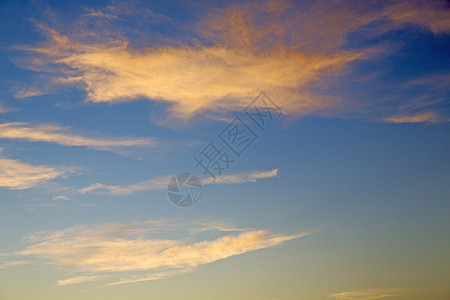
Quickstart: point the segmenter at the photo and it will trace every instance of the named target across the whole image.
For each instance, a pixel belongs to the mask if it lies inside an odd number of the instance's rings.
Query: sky
[[[448,1],[238,1],[0,0],[0,300],[56,299],[117,300],[163,299],[310,300],[328,299],[367,300],[382,299],[450,299],[450,6]]]

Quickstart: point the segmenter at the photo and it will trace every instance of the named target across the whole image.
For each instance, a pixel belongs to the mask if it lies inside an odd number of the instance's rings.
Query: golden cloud
[[[205,227],[195,230],[191,230],[191,234],[210,230],[219,230],[223,235],[211,240],[190,241],[186,239],[182,240],[164,239],[148,236],[148,232],[168,228],[164,223],[151,221],[144,222],[122,223],[114,223],[91,226],[77,226],[57,231],[40,232],[28,236],[24,239],[29,245],[22,251],[15,253],[15,255],[30,256],[50,262],[58,266],[69,268],[78,273],[82,272],[85,274],[58,281],[60,285],[80,283],[97,279],[104,275],[113,274],[121,274],[125,271],[129,276],[110,283],[115,284],[157,279],[192,271],[198,266],[255,250],[272,247],[287,241],[306,236],[313,232],[288,235],[276,234],[266,230],[238,229],[225,223],[197,222],[194,227]],[[224,232],[219,228],[225,228]]]
[[[410,1],[403,3],[387,1],[383,6],[377,3],[356,1],[334,1],[332,6],[328,1],[317,1],[309,5],[300,5],[290,1],[264,1],[230,5],[226,8],[211,12],[195,26],[187,26],[195,29],[185,36],[185,41],[173,41],[167,36],[166,42],[148,47],[139,47],[127,39],[123,29],[115,38],[110,26],[118,16],[132,15],[137,12],[130,6],[119,7],[109,6],[103,10],[90,11],[84,18],[101,20],[94,30],[88,30],[87,21],[78,21],[73,29],[57,31],[48,27],[40,26],[48,40],[39,47],[28,47],[24,49],[35,55],[24,66],[33,70],[49,72],[54,75],[53,84],[76,85],[87,92],[86,101],[101,103],[115,103],[145,99],[168,104],[172,117],[188,119],[198,114],[239,110],[263,90],[272,97],[285,113],[297,116],[336,106],[342,100],[327,94],[327,82],[354,61],[371,58],[380,48],[349,50],[342,49],[350,33],[363,29],[367,36],[378,36],[390,30],[413,24],[435,33],[448,32],[450,15],[443,2]],[[151,12],[150,17],[162,22],[174,23],[172,19]]]
[[[59,169],[41,165],[33,165],[21,162],[16,160],[0,157],[0,187],[3,187],[15,190],[25,189],[35,187],[47,182],[58,177],[62,177],[71,171],[68,169]]]
[[[9,123],[0,123],[0,139],[14,139],[25,140],[35,142],[39,142],[54,143],[66,146],[82,146],[95,149],[102,150],[116,151],[128,147],[148,147],[158,145],[157,138],[94,138],[68,132],[68,128],[61,127],[53,124],[47,124],[33,125],[23,122],[11,122]]]

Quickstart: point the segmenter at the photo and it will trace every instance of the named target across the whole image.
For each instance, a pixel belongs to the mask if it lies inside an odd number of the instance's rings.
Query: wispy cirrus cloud
[[[163,223],[149,220],[145,222],[113,223],[90,226],[75,226],[63,230],[39,232],[25,237],[25,241],[28,245],[24,250],[14,253],[15,256],[30,256],[42,261],[46,261],[74,272],[75,276],[57,281],[59,285],[65,285],[97,280],[103,276],[109,276],[109,284],[120,284],[140,281],[153,280],[193,271],[201,265],[256,250],[272,247],[313,233],[307,232],[289,235],[277,234],[264,230],[244,229],[236,233],[231,231],[219,231],[220,235],[210,240],[195,240],[195,234],[184,240],[165,239],[155,234],[155,230],[165,230],[169,228]],[[198,223],[189,227],[200,227],[203,225]]]
[[[5,106],[3,102],[0,99],[0,114],[3,114],[11,111],[11,109]]]
[[[188,119],[198,114],[227,111],[240,109],[252,98],[262,90],[276,98],[276,102],[287,114],[301,115],[336,106],[343,100],[326,93],[328,80],[348,69],[353,62],[370,59],[384,50],[383,46],[343,48],[349,34],[361,30],[368,36],[376,37],[386,32],[408,26],[414,26],[437,34],[450,32],[450,26],[446,21],[450,16],[445,1],[426,2],[417,0],[405,2],[387,1],[382,4],[353,1],[335,1],[332,6],[326,1],[317,1],[309,5],[300,5],[292,1],[271,1],[231,4],[225,8],[210,12],[207,17],[194,25],[190,24],[191,31],[185,34],[183,43],[170,38],[158,39],[159,44],[141,47],[126,37],[126,29],[116,27],[114,22],[119,18],[126,20],[144,9],[130,5],[111,5],[101,10],[91,10],[69,29],[59,26],[60,31],[40,24],[42,31],[48,38],[47,42],[37,47],[22,47],[31,54],[40,57],[24,63],[24,67],[52,74],[54,83],[80,87],[87,92],[86,101],[112,103],[131,101],[143,98],[169,104],[172,117]],[[148,19],[158,22],[174,23],[171,18],[146,9]],[[91,19],[99,19],[93,30],[87,25]]]
[[[16,190],[31,188],[39,186],[51,180],[59,177],[63,177],[67,174],[72,172],[72,170],[65,168],[57,168],[41,165],[33,165],[16,160],[2,157],[0,157],[0,187]]]
[[[372,289],[353,291],[349,291],[337,293],[330,294],[329,297],[334,298],[346,300],[372,300],[388,298],[397,297],[403,297],[411,294],[411,291],[405,289],[383,288],[378,289]]]
[[[420,113],[413,115],[398,115],[390,117],[385,119],[386,122],[395,123],[417,123],[432,122],[436,122],[438,119],[434,112],[426,112],[424,113]]]
[[[166,15],[158,13],[146,7],[141,5],[136,1],[132,1],[128,2],[115,2],[112,4],[102,8],[94,9],[90,8],[86,8],[87,13],[84,15],[88,17],[98,18],[98,20],[105,19],[118,19],[125,20],[127,16],[140,16],[146,21],[150,23],[174,23],[173,19]]]
[[[163,271],[148,275],[142,276],[135,276],[123,277],[119,280],[115,282],[110,283],[107,285],[115,285],[131,283],[147,281],[162,279],[168,277],[182,274],[195,271],[195,269],[194,268],[186,267],[186,268],[175,270],[167,271]]]
[[[448,101],[450,94],[450,88],[447,83],[450,79],[450,73],[446,72],[437,72],[411,79],[399,86],[400,91],[406,91],[409,92],[408,101],[402,103],[398,103],[397,109],[388,117],[384,118],[384,122],[403,123],[430,123],[447,122],[450,120],[445,113],[445,106]],[[391,98],[390,102],[394,101],[398,102],[398,100]]]
[[[266,171],[255,171],[245,172],[227,175],[223,175],[215,177],[208,177],[202,180],[202,184],[237,184],[249,182],[256,182],[257,180],[271,178],[278,177],[279,169],[274,169]]]
[[[153,147],[158,145],[158,139],[154,138],[127,138],[121,137],[115,138],[93,137],[89,137],[79,134],[71,133],[69,128],[51,124],[46,124],[34,125],[24,122],[12,122],[8,123],[0,123],[0,139],[10,139],[23,140],[37,142],[53,143],[65,146],[80,146],[100,150],[106,150],[120,153],[121,150],[132,147]]]
[[[104,193],[112,195],[127,195],[143,191],[147,191],[165,189],[172,176],[163,176],[157,178],[144,181],[133,184],[125,185],[111,185],[99,183],[95,183],[88,186],[77,191],[82,194],[92,192],[97,192]]]
[[[61,200],[68,201],[71,199],[66,196],[60,195],[58,196],[54,196],[56,197],[51,196],[50,199],[51,200],[55,200],[53,201]]]
[[[143,191],[166,189],[169,182],[173,175],[168,175],[128,185],[110,185],[99,183],[95,183],[78,190],[79,193],[84,194],[90,192],[95,192],[106,193],[112,195],[127,195]],[[274,169],[267,171],[253,171],[227,175],[217,176],[215,178],[209,177],[202,180],[202,185],[213,184],[237,184],[249,182],[255,182],[261,179],[273,178],[278,176],[278,169]]]
[[[203,220],[200,221],[195,221],[191,224],[195,226],[193,227],[190,232],[193,233],[198,233],[206,231],[212,231],[233,232],[237,232],[250,230],[247,228],[241,228],[237,227],[230,223],[221,221]]]
[[[11,267],[23,265],[28,264],[28,261],[11,261],[4,263],[0,263],[0,270],[3,269],[9,268]]]
[[[14,97],[17,98],[26,98],[45,95],[51,93],[51,91],[40,88],[29,86],[21,86],[23,87],[18,87],[14,89]]]
[[[57,285],[62,286],[67,285],[80,284],[78,283],[89,282],[99,280],[103,277],[102,276],[98,276],[92,275],[94,276],[77,276],[65,279],[59,280],[57,281]]]

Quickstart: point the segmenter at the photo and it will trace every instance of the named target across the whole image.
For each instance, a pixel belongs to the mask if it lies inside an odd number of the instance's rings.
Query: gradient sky
[[[450,299],[450,7],[447,1],[88,1],[0,0],[0,300],[51,299],[160,299],[312,300],[319,299]],[[204,186],[199,202],[183,209],[170,203],[166,187],[173,175],[185,172],[195,174]],[[256,139],[238,156],[221,140],[221,133],[233,125],[237,116],[252,130]],[[233,161],[219,174],[208,175],[194,161],[211,142]],[[272,115],[261,128],[244,112],[257,106],[264,112],[261,102],[271,103]]]

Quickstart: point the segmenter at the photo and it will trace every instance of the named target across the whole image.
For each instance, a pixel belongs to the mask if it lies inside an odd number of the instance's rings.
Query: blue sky
[[[0,11],[0,299],[281,299],[449,299],[449,214],[450,146],[449,131],[450,9],[445,1],[328,2],[324,1],[185,1],[154,2],[138,1],[1,1]],[[172,176],[186,171],[202,181],[202,195],[196,204],[182,209],[170,202],[166,188]],[[238,156],[223,142],[221,133],[231,133],[237,116],[252,132],[246,131],[240,141],[255,137]],[[218,172],[211,163],[212,177],[195,163],[212,142],[231,163]],[[266,116],[259,120],[255,107]],[[261,128],[254,121],[266,120]]]

